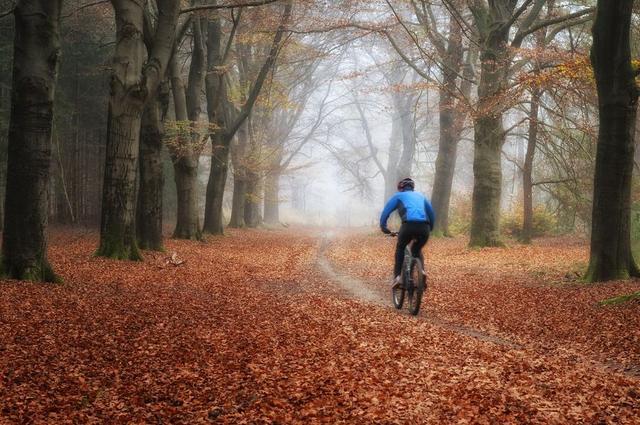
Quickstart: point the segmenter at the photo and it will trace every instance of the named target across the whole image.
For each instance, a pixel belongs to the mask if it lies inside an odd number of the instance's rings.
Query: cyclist
[[[415,238],[415,242],[412,247],[412,255],[422,258],[421,249],[427,242],[435,221],[435,214],[429,201],[420,193],[414,191],[415,183],[411,178],[406,178],[398,182],[397,187],[398,192],[393,195],[387,202],[380,217],[380,227],[383,233],[388,234],[392,233],[387,226],[387,222],[390,215],[394,210],[398,210],[402,223],[398,235],[395,257],[394,276],[394,284],[401,283],[401,272],[405,247]]]

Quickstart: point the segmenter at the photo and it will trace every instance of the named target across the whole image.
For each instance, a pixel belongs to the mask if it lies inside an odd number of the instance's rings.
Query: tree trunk
[[[397,190],[397,184],[399,180],[398,173],[398,163],[400,159],[402,144],[402,130],[399,111],[395,108],[392,117],[392,124],[390,140],[390,144],[385,177],[385,201],[389,199]]]
[[[260,177],[257,173],[249,173],[247,184],[245,199],[245,204],[244,213],[246,226],[250,228],[257,228],[260,224],[262,220],[260,208],[260,202],[261,198],[260,193],[260,188],[261,184]]]
[[[456,111],[453,110],[455,100],[449,91],[445,89],[440,91],[439,132],[439,144],[435,167],[435,173],[431,199],[436,217],[436,221],[434,231],[434,235],[449,235],[448,221],[450,201],[457,154],[457,149],[459,138],[459,133],[456,128]],[[453,83],[455,85],[455,76]]]
[[[188,87],[186,91],[182,82],[177,61],[174,56],[171,66],[171,77],[174,96],[174,102],[177,121],[190,121],[192,129],[191,134],[187,137],[182,137],[173,156],[175,181],[177,192],[177,217],[176,226],[173,238],[198,240],[202,239],[197,206],[197,188],[198,166],[200,153],[199,142],[199,135],[195,128],[200,117],[201,109],[201,92],[203,87],[205,63],[203,39],[200,20],[195,20],[192,26],[194,35],[194,45],[191,63],[189,72]]]
[[[0,232],[4,231],[4,221],[5,217],[4,210],[4,206],[6,182],[7,158],[6,159],[7,151],[7,141],[4,135],[0,135]],[[2,98],[0,98],[0,102],[2,102]]]
[[[279,183],[280,175],[278,171],[273,171],[266,176],[264,188],[264,222],[269,225],[276,225],[280,223],[279,210]]]
[[[457,148],[463,123],[459,111],[456,111],[456,98],[458,74],[461,68],[463,55],[462,32],[460,25],[454,18],[450,16],[448,44],[444,57],[444,66],[443,84],[439,91],[439,144],[435,167],[435,174],[431,200],[436,216],[434,235],[449,235],[448,221],[450,201],[457,154]]]
[[[139,179],[138,202],[136,212],[136,227],[138,244],[141,249],[159,251],[163,251],[162,229],[163,225],[162,208],[162,198],[164,179],[163,174],[162,151],[163,127],[159,101],[154,98],[149,103],[144,110],[141,129],[139,159],[140,174]]]
[[[205,211],[203,232],[216,235],[223,235],[223,203],[224,193],[227,177],[231,138],[223,130],[226,120],[222,113],[222,107],[226,102],[226,91],[224,87],[222,69],[223,62],[222,53],[222,32],[220,18],[217,14],[216,17],[208,22],[207,39],[207,73],[205,79],[208,118],[210,124],[220,127],[220,130],[213,132],[210,137],[212,142],[211,167],[206,192]]]
[[[202,240],[197,210],[197,175],[198,163],[187,157],[183,157],[174,162],[175,181],[177,192],[177,216],[176,227],[172,237],[182,239]]]
[[[470,234],[470,245],[475,247],[492,246],[502,246],[499,225],[502,182],[501,151],[505,141],[503,125],[503,109],[499,98],[506,84],[509,65],[506,45],[509,29],[499,25],[500,29],[490,30],[482,46],[481,57],[481,72],[478,90],[478,102],[479,116],[474,119],[474,185],[472,201],[472,218]]]
[[[247,183],[242,175],[234,173],[234,181],[232,203],[232,208],[229,227],[234,228],[240,228],[245,227],[244,215],[245,199]]]
[[[167,64],[172,53],[176,25],[180,2],[173,0],[157,0],[159,11],[157,29],[148,58],[145,62],[145,47],[143,41],[143,10],[135,0],[112,0],[116,17],[116,49],[113,61],[107,137],[105,172],[103,191],[100,244],[96,255],[119,259],[141,260],[137,244],[135,228],[135,181],[137,172],[141,118],[146,101],[154,96],[158,85],[164,76]]]
[[[204,221],[203,232],[215,235],[219,235],[223,234],[223,205],[224,191],[227,179],[229,156],[229,141],[220,134],[212,136],[212,146],[211,167],[206,194],[205,217]]]
[[[135,197],[137,165],[139,145],[139,136],[141,121],[140,108],[144,105],[140,104],[130,108],[124,106],[114,108],[111,104],[109,110],[105,172],[103,191],[100,245],[96,255],[119,259],[138,260],[142,259],[137,246],[134,215],[135,211]]]
[[[234,168],[234,181],[232,205],[231,218],[230,217],[229,227],[234,228],[241,228],[245,226],[244,212],[248,181],[248,171],[245,164],[246,158],[246,153],[248,142],[248,122],[244,123],[237,133],[236,145],[232,149],[232,160]]]
[[[415,132],[415,126],[413,110],[413,96],[408,97],[405,95],[400,98],[396,104],[399,109],[402,139],[402,150],[396,171],[397,180],[411,176],[416,143]]]
[[[494,246],[502,246],[499,227],[502,177],[501,156],[502,140],[498,133],[502,133],[502,122],[501,118],[491,117],[476,118],[474,129],[476,136],[473,167],[474,179],[474,186],[472,200],[472,216],[470,245],[475,247]]]
[[[631,252],[630,229],[631,184],[633,167],[635,126],[637,109],[638,91],[630,58],[630,27],[633,0],[622,0],[613,3],[599,0],[593,30],[593,44],[591,52],[591,59],[596,80],[600,118],[594,185],[590,261],[586,279],[591,282],[623,279],[640,274]]]
[[[47,236],[48,190],[52,145],[53,104],[60,56],[60,40],[59,33],[61,0],[33,0],[18,2],[14,10],[15,22],[13,76],[11,102],[12,106],[9,131],[7,181],[6,189],[4,234],[2,252],[2,275],[15,279],[53,282],[57,279],[47,259]]]
[[[260,208],[262,177],[262,166],[260,160],[262,152],[262,146],[259,139],[255,134],[255,124],[250,120],[248,124],[249,130],[249,152],[247,153],[245,161],[247,165],[246,173],[247,181],[245,197],[244,216],[245,225],[250,228],[256,228],[260,225],[262,220]],[[260,116],[261,120],[258,126],[261,130],[267,128],[266,117],[264,110]]]
[[[532,175],[534,157],[537,143],[538,127],[538,114],[541,95],[541,90],[536,87],[532,92],[530,106],[528,136],[527,147],[523,169],[523,225],[521,241],[526,244],[530,243],[533,235],[533,196],[532,192],[533,188]]]

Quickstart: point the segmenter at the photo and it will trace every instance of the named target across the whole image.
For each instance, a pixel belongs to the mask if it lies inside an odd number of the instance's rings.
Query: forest
[[[640,160],[637,109],[640,83],[640,1],[625,0],[0,0],[0,423],[399,423],[638,423],[640,395]]]

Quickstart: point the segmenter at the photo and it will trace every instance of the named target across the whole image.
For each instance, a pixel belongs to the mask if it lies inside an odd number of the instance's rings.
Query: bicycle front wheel
[[[408,305],[409,312],[413,315],[418,315],[426,284],[426,277],[422,261],[418,258],[413,258],[411,263],[410,274],[410,283],[411,288],[409,296]]]

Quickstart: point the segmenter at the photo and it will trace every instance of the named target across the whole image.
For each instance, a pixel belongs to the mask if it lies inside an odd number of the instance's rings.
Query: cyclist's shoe
[[[392,286],[402,285],[402,279],[401,275],[399,275],[395,277],[392,282]]]

